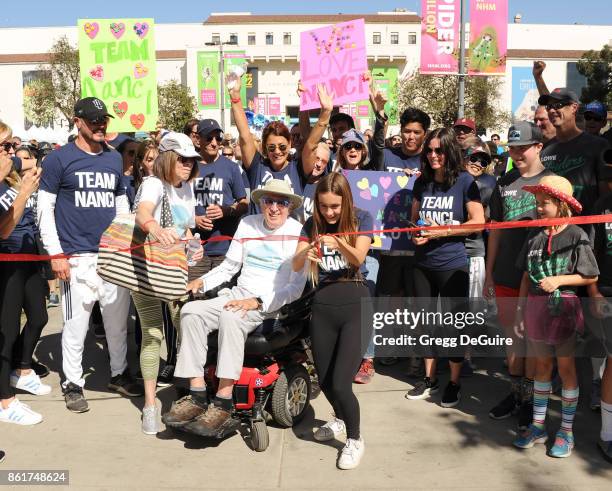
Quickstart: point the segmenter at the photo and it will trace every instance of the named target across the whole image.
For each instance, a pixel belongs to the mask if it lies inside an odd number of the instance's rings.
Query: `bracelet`
[[[153,218],[146,221],[146,222],[142,224],[141,229],[146,232],[148,233],[148,231],[145,227],[150,223],[152,222],[156,222],[157,221]]]
[[[239,103],[241,102],[241,98],[230,98],[231,102],[234,103]]]

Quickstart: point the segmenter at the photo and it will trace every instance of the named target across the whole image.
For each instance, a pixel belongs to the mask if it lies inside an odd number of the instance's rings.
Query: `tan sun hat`
[[[582,209],[582,205],[573,196],[573,187],[569,180],[563,177],[556,175],[543,176],[537,185],[533,185],[523,186],[523,189],[532,193],[542,192],[568,204],[576,213],[581,213]]]
[[[299,208],[302,204],[303,198],[293,193],[292,189],[286,181],[278,179],[272,179],[267,181],[263,188],[256,189],[251,194],[252,201],[258,205],[261,198],[266,195],[278,195],[286,197],[289,199],[294,209]]]

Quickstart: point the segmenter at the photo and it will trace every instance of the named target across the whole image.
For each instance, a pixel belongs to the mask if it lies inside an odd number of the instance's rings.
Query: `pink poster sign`
[[[422,0],[421,50],[420,74],[447,74],[458,73],[459,32],[461,8],[459,0]]]
[[[300,74],[305,90],[301,97],[300,110],[306,110],[320,107],[317,92],[317,84],[324,83],[329,91],[334,93],[334,105],[341,105],[345,103],[363,100],[368,98],[368,84],[363,79],[363,75],[368,69],[365,36],[365,26],[364,19],[354,20],[308,31],[302,32],[300,39]]]
[[[468,75],[505,75],[506,71],[508,0],[471,0],[470,7],[471,16],[470,23],[470,36],[468,70]]]
[[[279,97],[270,97],[268,100],[268,111],[267,115],[272,116],[281,116],[280,99]]]

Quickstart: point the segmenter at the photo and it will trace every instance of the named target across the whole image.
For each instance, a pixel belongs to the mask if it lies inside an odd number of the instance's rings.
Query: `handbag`
[[[151,243],[155,240],[135,223],[135,214],[117,216],[102,235],[98,252],[97,273],[104,280],[128,290],[169,302],[185,297],[188,273],[184,243],[180,242],[169,247],[164,247],[157,243]],[[164,188],[160,224],[164,228],[173,226],[172,213],[167,195]]]

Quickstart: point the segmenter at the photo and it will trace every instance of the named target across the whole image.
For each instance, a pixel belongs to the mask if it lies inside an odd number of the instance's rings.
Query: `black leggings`
[[[437,298],[439,295],[442,299],[442,307],[443,311],[453,311],[461,308],[465,308],[463,303],[457,303],[457,298],[464,298],[467,300],[469,293],[469,271],[467,267],[448,271],[435,271],[422,268],[416,266],[413,273],[414,285],[414,296],[424,298]],[[449,360],[456,363],[461,363],[465,357],[449,357]],[[424,357],[432,357],[430,353]],[[435,310],[435,305],[431,307]],[[446,303],[445,299],[450,302]]]
[[[338,282],[323,286],[316,292],[313,302],[310,328],[313,356],[321,389],[332,406],[336,416],[345,422],[348,438],[360,439],[360,410],[358,401],[352,390],[353,379],[359,368],[362,358],[361,299],[370,296],[367,287],[361,283],[351,282]],[[367,323],[368,328],[367,339],[371,336],[371,314]]]
[[[14,262],[0,263],[0,399],[7,399],[14,396],[14,391],[10,384],[10,373],[13,367],[26,369],[31,367],[32,356],[42,331],[48,320],[46,305],[46,281],[42,278],[38,265],[34,263]],[[26,327],[20,333],[22,308],[25,312],[27,321]]]

